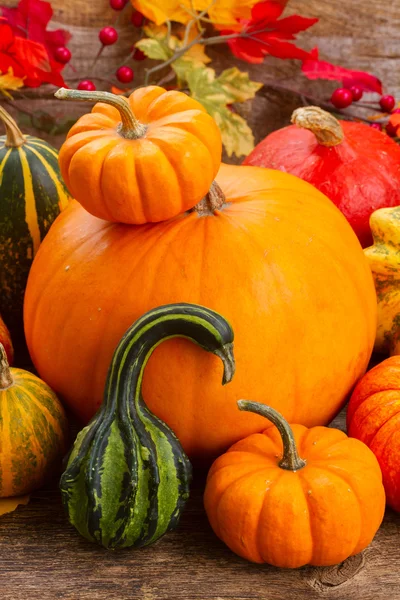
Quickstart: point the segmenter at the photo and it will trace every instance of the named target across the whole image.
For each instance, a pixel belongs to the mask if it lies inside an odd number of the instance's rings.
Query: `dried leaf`
[[[15,511],[19,505],[27,505],[31,497],[28,495],[25,496],[13,497],[10,498],[0,499],[0,516],[11,512]]]
[[[0,92],[5,96],[10,99],[12,99],[12,95],[8,92],[19,89],[25,84],[23,78],[18,77],[14,76],[13,68],[9,66],[8,71],[9,72],[2,74],[0,70]]]
[[[232,72],[232,69],[225,71],[217,78],[213,69],[201,65],[191,69],[186,70],[185,75],[192,97],[199,101],[216,121],[220,128],[223,142],[229,157],[233,154],[239,156],[248,154],[254,148],[254,140],[251,130],[244,119],[230,110],[227,106],[240,97],[246,97],[246,99],[253,97],[260,84],[248,80],[248,86],[243,85],[243,78]],[[236,92],[232,89],[234,81],[240,82],[241,87]]]

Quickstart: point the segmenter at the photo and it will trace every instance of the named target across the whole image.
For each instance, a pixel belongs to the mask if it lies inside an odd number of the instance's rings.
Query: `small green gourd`
[[[179,336],[187,338],[221,358],[224,366],[223,385],[233,378],[235,365],[233,354],[233,332],[227,321],[217,313],[201,306],[181,303],[163,306],[149,311],[128,329],[115,351],[108,373],[103,403],[91,422],[78,434],[60,483],[63,501],[70,521],[84,537],[107,548],[139,547],[153,543],[163,535],[176,527],[189,494],[191,465],[178,440],[166,424],[151,413],[144,403],[141,393],[143,375],[146,364],[154,349],[164,340]],[[178,397],[170,401],[179,401]]]

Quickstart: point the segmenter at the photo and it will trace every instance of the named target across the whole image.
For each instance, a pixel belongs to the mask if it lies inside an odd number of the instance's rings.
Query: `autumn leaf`
[[[222,72],[218,78],[213,69],[201,65],[195,68],[186,70],[185,75],[192,97],[201,103],[215,120],[220,128],[223,142],[228,155],[236,154],[237,156],[246,155],[254,148],[254,139],[250,128],[242,117],[231,110],[228,106],[239,98],[251,99],[261,84],[250,81],[247,74],[242,74],[235,68]],[[236,91],[234,87],[235,82],[240,84]]]
[[[232,28],[237,29],[241,26],[237,24],[239,19],[250,19],[252,7],[256,4],[258,0],[148,0],[131,0],[134,7],[145,15],[144,16],[158,25],[164,24],[168,20],[186,24],[192,19],[196,12],[207,11],[209,18],[217,28]]]
[[[251,20],[241,21],[241,35],[229,40],[228,44],[233,54],[238,58],[254,64],[263,62],[266,55],[284,59],[296,59],[305,60],[311,56],[309,52],[297,47],[291,40],[295,40],[297,34],[309,28],[317,22],[318,18],[308,18],[298,15],[294,15],[280,19],[285,6],[275,0],[268,0],[255,5],[251,13]],[[235,30],[222,30],[222,35],[232,35]]]
[[[185,40],[174,35],[168,35],[167,27],[163,26],[155,26],[154,25],[144,27],[144,31],[148,37],[138,41],[135,46],[147,55],[147,57],[156,60],[165,61],[172,57],[175,52],[181,49]],[[182,58],[189,61],[201,63],[208,63],[211,59],[205,54],[204,47],[199,44],[195,44],[188,50]],[[192,32],[186,41],[188,45],[196,37],[196,33]]]
[[[9,67],[8,72],[3,74],[2,74],[0,70],[0,92],[9,99],[13,99],[9,91],[17,90],[24,86],[24,82],[23,78],[18,77],[14,76],[14,73],[12,67]]]
[[[302,71],[307,78],[312,79],[319,79],[336,80],[341,81],[345,87],[349,87],[353,86],[360,87],[363,91],[374,92],[382,94],[382,83],[377,77],[367,72],[350,70],[337,65],[334,65],[328,62],[319,60],[318,55],[318,49],[314,48],[311,52],[311,57],[303,62],[302,67]]]
[[[26,496],[13,497],[9,498],[0,499],[0,516],[11,512],[15,511],[19,505],[27,505],[31,497],[27,495]]]

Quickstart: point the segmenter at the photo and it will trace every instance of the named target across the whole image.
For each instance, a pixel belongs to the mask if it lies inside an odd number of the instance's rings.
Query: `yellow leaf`
[[[25,496],[15,497],[0,499],[0,516],[11,512],[15,511],[19,505],[27,505],[31,497],[28,495]]]
[[[13,69],[9,66],[8,72],[3,74],[2,74],[0,70],[0,93],[11,99],[13,99],[11,95],[8,91],[16,90],[24,86],[23,79],[18,77],[14,77]]]
[[[206,55],[204,45],[200,44],[196,44],[189,49],[185,54],[185,56],[189,56],[192,60],[198,61],[204,64],[211,62],[211,58]],[[188,44],[194,40],[198,33],[196,29],[192,27],[192,28],[188,37]],[[181,37],[183,38],[183,34]]]
[[[167,20],[180,22],[185,24],[192,19],[196,12],[207,11],[210,19],[217,28],[228,28],[235,29],[239,28],[237,19],[250,19],[251,15],[251,8],[260,0],[213,0],[171,0],[131,0],[134,7],[141,12],[149,19],[158,25],[165,23]]]

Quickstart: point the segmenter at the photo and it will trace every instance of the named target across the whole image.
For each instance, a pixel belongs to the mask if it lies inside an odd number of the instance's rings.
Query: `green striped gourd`
[[[141,393],[142,379],[146,364],[153,351],[163,340],[178,336],[185,337],[221,358],[224,366],[223,384],[230,381],[234,373],[233,332],[226,320],[217,313],[201,306],[189,304],[171,304],[151,310],[128,329],[116,349],[109,369],[102,406],[89,424],[78,435],[60,484],[64,504],[70,521],[83,536],[108,548],[135,547],[151,544],[167,532],[176,527],[189,493],[191,465],[178,440],[168,426],[149,411],[144,402]],[[179,402],[179,398],[171,398],[171,402]]]
[[[28,371],[9,367],[4,347],[0,343],[0,498],[15,496],[29,493],[41,486],[66,451],[66,442],[67,424],[64,411],[57,397],[47,384]]]
[[[9,327],[12,334],[22,326],[22,305],[29,269],[40,244],[55,218],[68,203],[69,195],[61,176],[58,164],[58,153],[54,148],[39,138],[23,135],[12,117],[0,105],[0,119],[6,128],[6,136],[0,136],[0,313]]]

